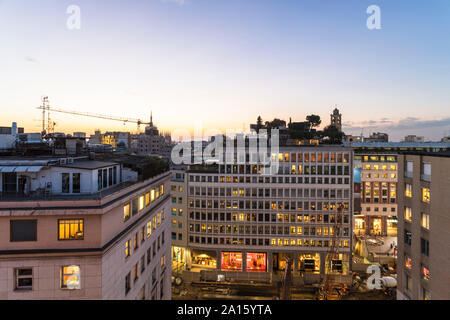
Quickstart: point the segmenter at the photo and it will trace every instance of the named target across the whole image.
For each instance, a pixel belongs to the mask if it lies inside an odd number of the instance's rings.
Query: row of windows
[[[354,158],[355,160],[365,162],[397,162],[397,157],[395,156],[386,156],[370,155],[372,156],[364,155],[366,156],[355,155]]]
[[[222,177],[214,176],[198,176],[190,175],[190,182],[217,183],[238,183],[273,184],[277,183],[280,184],[330,184],[334,185],[337,184],[344,184],[348,185],[350,181],[350,178],[318,177],[270,177],[266,177],[258,176],[260,177],[228,176],[220,176]]]
[[[307,235],[330,236],[334,236],[335,232],[335,227],[309,226],[273,226],[275,225],[258,226],[230,225],[218,225],[196,224],[189,224],[189,232],[220,234],[246,234],[273,235],[277,234],[282,235]],[[348,227],[346,227],[341,230],[337,230],[336,233],[343,236],[349,236],[350,232]]]
[[[100,169],[97,171],[98,189],[99,191],[117,184],[118,183],[117,178],[117,166],[112,167],[104,169]]]
[[[123,208],[124,216],[124,223],[130,219],[130,213],[133,217],[140,212],[162,196],[164,195],[164,186],[163,184],[158,187],[150,189],[149,191],[142,195],[133,199],[130,203],[126,204]]]
[[[74,265],[69,266],[60,266],[60,289],[65,290],[81,290],[81,271],[80,266]],[[18,268],[14,270],[14,289],[20,291],[29,291],[33,290],[34,276],[32,267],[28,268]]]
[[[396,171],[397,169],[397,165],[391,164],[393,165],[381,164],[367,164],[362,167],[366,170],[379,170],[388,171],[386,170]]]
[[[37,220],[10,220],[10,242],[32,242],[37,241]],[[57,222],[57,228],[58,240],[83,240],[84,238],[85,227],[84,226],[84,219],[58,219]]]
[[[271,160],[280,162],[303,163],[349,163],[350,153],[320,152],[305,152],[303,153],[275,153],[271,154]],[[262,160],[260,155],[257,153],[243,153],[238,155],[239,159],[243,161],[244,160],[241,156],[245,155],[245,160],[248,164],[248,162],[257,163]],[[236,171],[241,168],[240,172],[244,172],[242,168],[248,167],[249,165],[240,164],[234,165],[228,164],[230,165],[222,165],[218,167],[225,171]],[[269,155],[262,155],[265,156],[267,157]]]
[[[336,245],[342,248],[349,248],[350,240],[340,240],[336,242],[338,240],[312,239],[303,239],[269,238],[262,239],[238,238],[224,238],[208,237],[190,236],[189,241],[190,243],[222,245],[236,245],[259,246],[290,246],[313,247],[330,247],[334,240]]]
[[[421,243],[420,241],[421,249],[421,253],[426,256],[429,256],[429,241],[423,238],[421,238]],[[404,231],[404,243],[409,246],[411,246],[412,240],[412,233],[406,229]]]
[[[149,220],[145,225],[141,227],[139,231],[134,234],[133,237],[125,242],[125,257],[126,259],[131,256],[132,252],[132,245],[133,247],[133,252],[135,252],[139,249],[140,243],[144,243],[146,239],[150,238],[152,233],[163,223],[165,218],[164,209],[162,211],[157,213],[151,218]],[[157,236],[159,237],[153,243],[153,248],[159,250],[164,243],[165,239],[164,238],[164,230],[161,236]],[[154,255],[157,253],[154,251]]]
[[[336,214],[294,214],[280,213],[276,214],[260,213],[236,213],[198,212],[190,211],[189,216],[189,220],[218,221],[261,222],[303,223],[335,223],[336,219]],[[349,215],[345,214],[343,216],[343,223],[349,223]],[[342,217],[337,215],[338,222],[341,223]]]
[[[422,227],[425,229],[429,230],[430,228],[430,215],[422,212],[420,222]],[[409,207],[405,207],[404,210],[404,218],[406,222],[412,222],[412,209]]]
[[[424,187],[422,187],[421,190],[421,201],[425,203],[430,203],[431,199],[431,192],[430,188]],[[412,185],[407,183],[405,185],[405,197],[410,198],[412,198]]]
[[[256,201],[218,200],[211,200],[189,199],[189,208],[229,209],[267,210],[281,210],[316,211],[335,211],[337,207],[335,203],[331,202],[313,201],[263,201]],[[347,210],[348,208],[348,204],[344,204]]]
[[[423,280],[428,281],[430,280],[431,276],[431,274],[429,268],[422,264],[421,265],[420,272],[420,276]],[[408,270],[412,270],[413,265],[413,261],[406,253],[405,256],[405,266]]]
[[[138,281],[140,276],[145,272],[146,268],[151,262],[151,246],[147,252],[141,257],[140,261],[135,264],[132,269],[125,277],[125,296],[129,293],[133,285]],[[165,255],[162,255],[160,259],[160,266],[161,274],[160,278],[162,278],[160,281],[160,299],[162,299],[164,295],[164,276],[166,261]],[[158,264],[152,269],[151,283],[153,287],[158,281],[158,274],[157,276]],[[145,300],[145,294],[146,288],[145,283],[143,287],[139,293],[139,300]],[[153,258],[155,255],[155,251],[153,248]],[[154,300],[157,298],[152,295],[152,299]]]
[[[272,197],[273,198],[323,198],[327,199],[332,198],[348,198],[350,195],[350,190],[341,188],[337,189],[333,188],[332,189],[316,188],[218,188],[196,187],[189,187],[189,196],[228,197],[264,198]],[[395,184],[391,184],[391,191],[395,189]]]

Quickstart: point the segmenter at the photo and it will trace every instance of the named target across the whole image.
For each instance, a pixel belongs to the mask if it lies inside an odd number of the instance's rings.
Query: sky
[[[152,110],[154,123],[162,130],[191,129],[200,122],[204,129],[233,130],[247,129],[260,116],[265,120],[278,118],[302,122],[308,114],[320,114],[324,125],[329,124],[331,111],[337,106],[343,115],[344,133],[367,136],[372,132],[388,132],[392,141],[398,141],[408,134],[417,134],[433,141],[450,134],[450,1],[446,0],[320,0],[124,0],[0,0],[0,126],[9,126],[14,121],[27,132],[39,132],[41,128],[41,96],[48,96],[52,107],[115,116],[148,120]],[[65,132],[102,130],[137,131],[136,125],[107,120],[52,113],[57,132]],[[378,5],[381,13],[381,29],[369,30],[366,23],[369,16],[366,9],[373,4]],[[66,12],[71,4],[80,8],[80,29],[69,30],[66,23],[73,13]]]

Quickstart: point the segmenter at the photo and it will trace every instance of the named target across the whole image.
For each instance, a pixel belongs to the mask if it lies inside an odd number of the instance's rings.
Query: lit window
[[[126,204],[123,209],[124,209],[124,222],[128,220],[130,217],[130,204]]]
[[[430,220],[429,214],[423,213],[421,215],[421,226],[426,229],[430,229],[429,218]]]
[[[145,206],[145,196],[140,196],[139,199],[139,211],[143,210]]]
[[[405,196],[411,198],[412,196],[412,185],[408,184],[406,184],[405,187]]]
[[[128,258],[131,254],[131,240],[127,240],[129,241],[126,241],[125,246],[125,257]]]
[[[422,276],[424,280],[429,281],[430,279],[430,270],[424,266],[422,266]]]
[[[411,269],[412,267],[412,259],[407,256],[405,256],[405,264],[406,268]]]
[[[81,289],[80,268],[79,266],[65,266],[61,268],[61,289],[77,290]]]
[[[148,222],[147,223],[147,237],[150,238],[152,231],[152,222],[150,221]]]
[[[404,214],[405,221],[406,220],[410,222],[412,221],[412,209],[409,207],[405,207]]]
[[[84,220],[82,219],[78,219],[76,220],[60,220],[58,221],[59,225],[59,240],[83,240],[84,236]]]
[[[428,203],[430,203],[430,189],[428,188],[422,188],[422,201]]]

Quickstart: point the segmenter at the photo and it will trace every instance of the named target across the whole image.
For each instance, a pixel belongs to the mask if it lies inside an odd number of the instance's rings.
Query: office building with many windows
[[[318,281],[325,273],[345,276],[351,275],[352,222],[352,198],[353,176],[352,163],[353,157],[351,148],[329,145],[322,145],[314,147],[296,146],[286,146],[280,147],[279,153],[268,155],[279,161],[278,171],[271,175],[262,175],[262,166],[251,162],[251,154],[245,152],[245,161],[230,163],[202,166],[189,166],[183,179],[187,200],[185,223],[186,233],[186,244],[184,255],[187,270],[194,272],[203,271],[203,276],[223,274],[234,279],[261,280],[271,279],[272,274],[282,273],[286,266],[287,257],[291,259],[294,273],[302,275],[312,281]],[[339,255],[330,260],[329,254],[334,242]],[[179,190],[180,182],[172,181],[174,196]],[[338,208],[342,205],[342,213]],[[173,201],[177,201],[173,195]]]

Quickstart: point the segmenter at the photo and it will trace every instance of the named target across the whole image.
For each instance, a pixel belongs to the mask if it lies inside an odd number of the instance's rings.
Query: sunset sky
[[[205,128],[241,129],[256,121],[258,114],[266,121],[276,117],[301,122],[309,113],[319,114],[327,125],[332,109],[337,105],[343,115],[344,131],[348,134],[369,134],[374,131],[388,132],[394,142],[409,134],[424,135],[427,139],[438,140],[445,134],[450,134],[450,1],[446,0],[369,0],[147,0],[69,0],[0,0],[0,126],[9,126],[14,121],[27,132],[39,132],[41,128],[41,113],[37,108],[43,95],[49,96],[51,105],[58,108],[148,120],[152,109],[155,124],[162,130],[191,129],[200,120]],[[135,131],[136,125],[54,113],[52,117],[59,132],[106,130]],[[381,30],[370,30],[366,27],[367,7],[375,3],[381,7]],[[66,11],[69,5],[78,5],[81,10],[81,30],[69,30],[66,25],[69,15]]]

